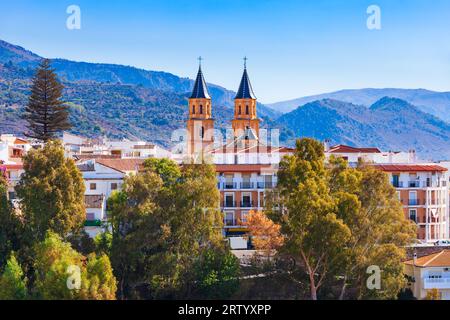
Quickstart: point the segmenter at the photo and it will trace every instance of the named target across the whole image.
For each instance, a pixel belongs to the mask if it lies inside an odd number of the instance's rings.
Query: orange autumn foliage
[[[247,217],[247,226],[249,230],[249,233],[252,237],[252,242],[256,250],[260,250],[265,252],[268,257],[271,253],[281,247],[284,243],[284,239],[280,232],[281,227],[266,216],[263,212],[259,211],[250,211]]]

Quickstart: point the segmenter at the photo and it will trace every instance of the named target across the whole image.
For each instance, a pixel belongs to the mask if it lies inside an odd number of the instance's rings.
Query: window
[[[235,225],[234,220],[234,212],[232,211],[228,211],[226,212],[225,213],[225,225],[228,226],[233,226]]]
[[[111,183],[111,190],[117,190],[118,188],[118,184],[116,183]]]
[[[399,186],[399,175],[394,175],[392,176],[393,180],[392,181],[393,187],[398,188]]]
[[[234,207],[234,194],[230,193],[232,194],[225,194],[225,200],[224,207],[229,207],[227,208]]]
[[[90,183],[90,190],[96,190],[97,188],[97,187],[96,183]]]
[[[241,115],[241,110],[242,112],[241,108],[241,105],[239,105],[238,112],[239,115]]]
[[[204,127],[201,127],[200,134],[200,136],[203,140],[205,132],[203,131],[205,131]]]
[[[246,114],[249,115],[249,107],[250,106],[246,105]]]
[[[86,220],[91,221],[95,220],[95,214],[93,213],[87,213],[86,216]]]
[[[203,114],[203,107],[204,106],[200,105],[200,114]]]
[[[234,181],[233,183],[234,175],[232,174],[226,174],[225,177],[225,188],[228,189],[233,189],[234,187]]]
[[[409,205],[418,205],[417,192],[415,191],[410,191],[409,194]]]
[[[195,109],[195,105],[193,105],[192,109],[192,113],[195,114],[196,110]]]
[[[243,193],[242,198],[242,200],[241,207],[248,208],[252,206],[251,201],[251,194],[249,193]]]
[[[415,209],[410,209],[409,212],[409,219],[415,222],[417,222],[417,210]]]

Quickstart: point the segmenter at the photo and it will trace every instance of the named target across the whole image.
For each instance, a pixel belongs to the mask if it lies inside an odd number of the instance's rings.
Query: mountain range
[[[298,107],[317,100],[330,99],[351,103],[359,105],[370,106],[383,97],[387,97],[398,98],[406,101],[413,105],[417,106],[421,111],[432,114],[445,121],[450,122],[450,92],[439,92],[423,89],[397,89],[393,88],[379,89],[368,88],[364,89],[342,90],[334,92],[317,95],[303,97],[291,100],[279,102],[272,104],[268,104],[267,106],[279,112],[286,113],[294,110]]]
[[[262,127],[279,129],[282,144],[292,145],[297,137],[306,136],[321,139],[330,139],[334,143],[343,143],[355,146],[375,146],[385,150],[404,150],[415,149],[422,158],[450,159],[450,94],[425,90],[393,89],[363,89],[359,90],[347,90],[268,105],[258,104],[258,114],[262,121]],[[187,115],[187,101],[194,82],[190,79],[179,77],[170,73],[144,70],[128,66],[108,64],[79,62],[62,59],[52,59],[52,65],[65,87],[64,100],[69,104],[73,133],[88,136],[106,135],[113,138],[144,139],[167,147],[171,145],[171,134],[175,129],[184,128]],[[14,133],[22,135],[26,125],[20,116],[27,102],[31,80],[35,69],[42,57],[21,47],[0,40],[0,133]],[[208,84],[213,101],[213,112],[217,127],[223,130],[230,126],[233,115],[233,100],[235,93],[218,85]]]

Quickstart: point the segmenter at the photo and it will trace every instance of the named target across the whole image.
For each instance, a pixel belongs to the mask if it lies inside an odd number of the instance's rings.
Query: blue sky
[[[180,76],[194,78],[197,67],[197,56],[204,56],[203,68],[206,80],[237,91],[242,70],[242,56],[247,55],[249,74],[256,94],[261,102],[266,103],[347,88],[377,87],[426,88],[439,91],[450,91],[450,1],[446,0],[291,0],[135,0],[131,1],[119,0],[16,0],[0,2],[0,38],[22,46],[46,57],[58,57],[81,61],[126,64],[146,69],[167,71]],[[81,30],[67,30],[66,25],[66,8],[73,3],[81,8]],[[381,30],[367,30],[367,6],[377,4],[381,9]]]

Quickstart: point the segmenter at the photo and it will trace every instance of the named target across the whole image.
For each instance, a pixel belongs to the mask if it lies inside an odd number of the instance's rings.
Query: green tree
[[[17,261],[14,253],[13,252],[7,262],[6,266],[3,273],[0,277],[0,300],[23,300],[27,298],[27,290],[26,283],[27,281],[25,277],[21,267]]]
[[[16,251],[20,249],[21,245],[21,235],[23,231],[23,226],[19,218],[15,213],[8,199],[7,193],[8,187],[6,179],[2,176],[0,171],[0,268],[5,264],[7,259],[12,251]]]
[[[239,288],[239,282],[240,268],[238,258],[225,248],[214,248],[203,251],[199,259],[194,264],[194,276],[196,283],[196,289],[198,292],[200,298],[213,299],[225,299],[231,297]]]
[[[181,171],[179,165],[172,160],[163,158],[164,159],[149,158],[144,161],[144,167],[152,172],[153,172],[160,176],[165,185],[171,185],[175,183],[181,176]]]
[[[82,289],[80,293],[80,298],[86,300],[116,300],[117,282],[114,276],[110,260],[105,253],[97,257],[95,253],[88,255],[88,261],[85,269],[83,269],[82,278]]]
[[[40,241],[45,237],[46,232],[50,230],[65,238],[71,233],[75,233],[82,229],[85,218],[84,195],[85,188],[82,176],[72,159],[65,158],[63,148],[60,142],[50,141],[41,149],[29,151],[23,159],[24,165],[24,173],[19,184],[16,188],[18,196],[21,200],[21,207],[29,238]]]
[[[62,241],[61,237],[54,233],[48,231],[47,235],[43,241],[35,245],[34,252],[34,261],[35,279],[33,285],[33,291],[35,298],[49,300],[69,300],[76,299],[91,300],[115,299],[116,283],[108,257],[105,254],[98,257],[93,253],[86,258],[71,247],[69,243]]]
[[[71,128],[68,118],[69,113],[68,108],[61,99],[63,89],[63,85],[59,82],[57,76],[52,68],[48,59],[44,59],[38,68],[32,82],[31,94],[23,117],[28,122],[28,129],[27,136],[33,138],[46,142],[55,138],[58,132]]]
[[[331,158],[329,162],[330,176],[329,181],[333,195],[339,199],[338,215],[350,229],[351,235],[347,243],[347,250],[344,263],[345,270],[339,299],[343,299],[345,295],[345,290],[348,285],[359,290],[358,298],[383,299],[395,299],[400,291],[406,284],[403,269],[403,262],[406,257],[405,246],[411,243],[415,236],[416,226],[405,218],[402,207],[394,189],[390,183],[386,174],[372,166],[362,163],[356,168],[350,168],[345,160]],[[382,282],[380,290],[367,290],[366,279],[369,275],[365,272],[370,265],[377,265],[382,271]]]
[[[305,138],[297,141],[294,155],[285,157],[280,163],[278,185],[273,200],[268,200],[268,213],[274,222],[280,225],[285,240],[282,251],[292,256],[303,265],[308,277],[311,299],[316,300],[318,290],[324,282],[330,270],[346,249],[341,245],[346,243],[350,235],[350,230],[337,215],[337,201],[331,196],[327,180],[327,171],[324,165],[325,156],[322,145],[317,141]]]
[[[126,178],[122,191],[114,193],[108,201],[111,219],[112,237],[111,259],[119,282],[119,297],[124,298],[150,298],[173,297],[187,294],[191,291],[192,269],[193,263],[199,258],[203,249],[220,243],[222,220],[219,208],[219,194],[216,187],[215,167],[208,165],[185,165],[177,173],[176,164],[163,160],[154,160],[143,173]]]

